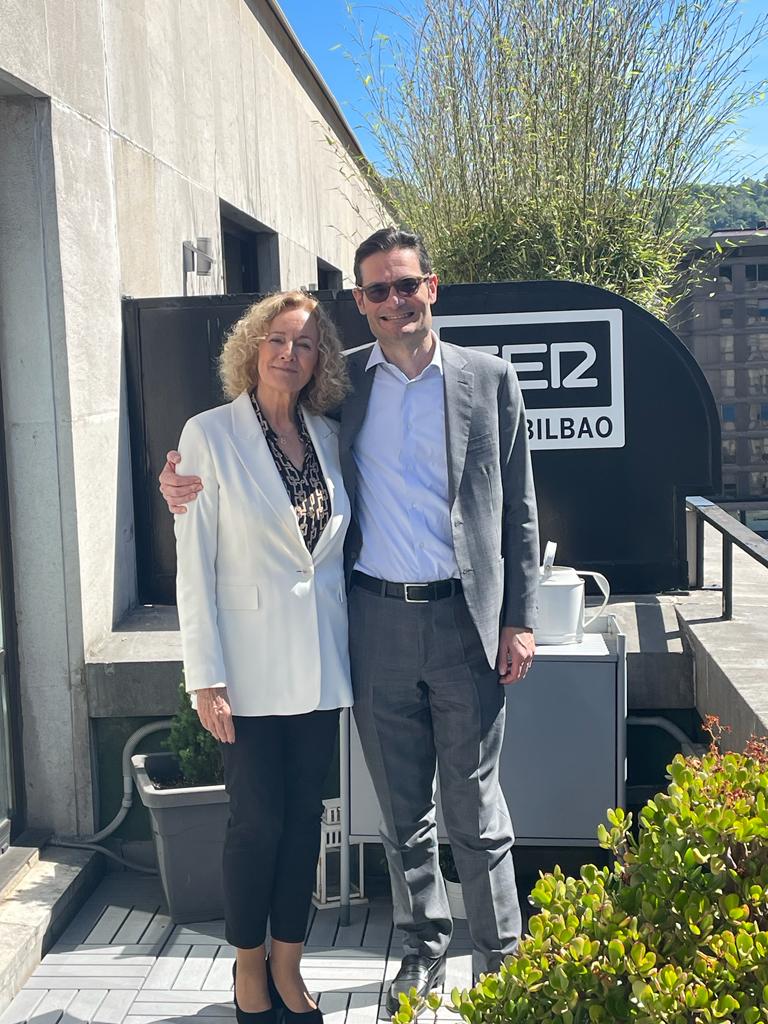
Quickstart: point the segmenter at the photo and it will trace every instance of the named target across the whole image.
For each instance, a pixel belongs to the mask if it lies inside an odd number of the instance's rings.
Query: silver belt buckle
[[[427,584],[410,584],[406,583],[404,586],[404,599],[406,603],[429,603],[428,598],[421,599],[419,598],[413,598],[409,597],[409,587],[416,586],[424,586]]]

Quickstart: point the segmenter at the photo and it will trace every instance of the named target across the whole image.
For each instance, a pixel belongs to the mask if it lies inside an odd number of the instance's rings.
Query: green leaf
[[[641,942],[635,942],[630,950],[630,957],[635,966],[640,966],[644,961],[646,954],[646,946]]]
[[[734,997],[728,994],[724,994],[718,998],[711,1008],[712,1015],[717,1019],[722,1019],[735,1010],[739,1009],[740,1004]]]
[[[621,961],[623,961],[625,954],[625,950],[623,942],[620,939],[616,938],[610,941],[608,948],[609,960],[613,966],[618,966]]]

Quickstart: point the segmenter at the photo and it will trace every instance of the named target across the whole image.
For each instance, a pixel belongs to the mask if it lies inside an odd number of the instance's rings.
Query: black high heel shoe
[[[241,1009],[238,1004],[236,993],[236,971],[237,963],[235,959],[233,963],[232,973],[233,977],[233,997],[235,1009],[235,1014],[238,1024],[278,1024],[278,1020],[276,1010],[274,1004],[267,1010],[256,1012],[248,1012]]]
[[[277,1011],[278,1024],[323,1024],[323,1015],[318,1007],[300,1012],[293,1011],[286,1005],[275,984],[271,969],[270,960],[268,956],[266,962],[268,988],[273,1006]]]

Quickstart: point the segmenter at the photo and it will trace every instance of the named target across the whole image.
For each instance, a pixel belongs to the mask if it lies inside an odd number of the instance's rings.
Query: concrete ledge
[[[48,848],[25,874],[12,892],[0,902],[0,1013],[7,1006],[39,964],[42,957],[72,919],[83,902],[94,889],[104,870],[103,858],[92,851],[57,848]]]
[[[108,636],[87,654],[85,675],[89,714],[91,718],[150,716],[173,716],[179,708],[178,688],[182,673],[182,657],[177,608],[169,606],[144,606],[130,611]]]
[[[751,735],[768,735],[768,571],[736,548],[733,553],[733,619],[727,622],[721,618],[721,593],[718,588],[721,581],[721,541],[718,533],[707,526],[705,534],[704,590],[694,592],[677,604],[677,613],[686,644],[694,659],[696,688],[695,705],[700,715],[714,714],[733,731],[723,737],[722,746],[727,749],[742,749]]]
[[[89,713],[91,718],[127,718],[139,716],[146,717],[171,717],[177,712],[179,705],[179,686],[182,676],[182,662],[118,661],[112,663],[86,664],[85,674]]]
[[[705,532],[705,590],[663,595],[629,595],[612,598],[608,606],[627,638],[628,709],[632,711],[696,708],[702,716],[712,712],[734,729],[730,742],[741,747],[751,734],[768,731],[768,572],[739,551],[734,552],[734,621],[725,623],[720,618],[720,554],[720,535],[708,527]],[[182,671],[181,648],[176,607],[148,606],[132,610],[88,657],[86,679],[90,716],[96,718],[174,715],[178,706],[178,685]]]
[[[627,701],[628,711],[649,711],[659,709],[687,709],[695,706],[695,697],[693,657],[690,651],[670,652],[629,652],[627,654]]]
[[[766,633],[739,628],[739,638],[744,642],[744,650],[725,648],[721,638],[725,631],[716,626],[727,627],[733,623],[684,623],[696,666],[696,706],[702,717],[708,714],[717,715],[722,724],[730,727],[731,732],[723,736],[721,744],[724,749],[742,750],[751,736],[768,736],[768,653],[766,649]],[[764,652],[760,658],[756,651]],[[751,632],[754,639],[748,639]]]
[[[182,671],[181,645],[176,607],[149,606],[131,610],[107,638],[89,653],[86,668],[86,683],[90,717],[95,718],[150,716],[172,716],[178,710],[178,687]],[[628,704],[630,711],[694,707],[693,659],[690,651],[684,649],[675,610],[679,596],[629,595],[611,599],[609,608],[627,637]]]
[[[27,830],[19,836],[0,858],[0,904],[14,892],[23,878],[39,861],[42,849],[50,839],[51,833],[45,830]]]
[[[616,616],[620,628],[627,638],[627,698],[629,711],[686,708],[692,708],[694,704],[693,660],[690,652],[684,649],[676,612],[679,595],[631,595],[612,598],[607,609]]]

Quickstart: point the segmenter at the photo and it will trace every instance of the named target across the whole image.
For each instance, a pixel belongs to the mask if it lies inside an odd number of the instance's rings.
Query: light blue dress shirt
[[[365,371],[375,374],[365,420],[352,448],[358,474],[356,512],[362,535],[362,547],[355,568],[370,576],[394,582],[418,583],[459,577],[453,546],[450,519],[442,357],[437,338],[431,362],[416,378],[409,380],[398,367],[387,361],[377,341],[374,345]]]

